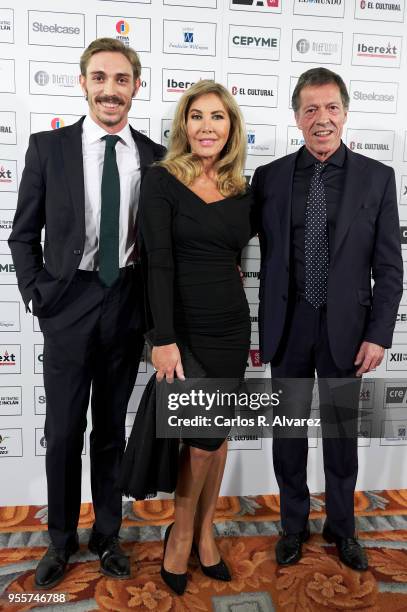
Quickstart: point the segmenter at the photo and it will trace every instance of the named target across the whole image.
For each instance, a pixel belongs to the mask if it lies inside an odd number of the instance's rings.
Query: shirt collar
[[[346,148],[343,142],[341,141],[340,147],[327,159],[325,163],[334,165],[338,167],[343,167],[346,159]],[[305,168],[310,166],[320,161],[309,152],[307,148],[304,145],[299,154],[297,161],[297,168]]]
[[[100,126],[87,114],[83,122],[82,129],[87,143],[91,144],[95,143],[109,133],[105,129]],[[115,134],[120,137],[121,141],[128,146],[132,147],[134,142],[128,122],[121,131]]]

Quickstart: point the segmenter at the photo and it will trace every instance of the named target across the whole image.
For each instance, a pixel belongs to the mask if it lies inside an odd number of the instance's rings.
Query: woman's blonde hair
[[[187,119],[189,110],[193,101],[199,97],[208,94],[214,94],[218,96],[227,111],[230,121],[230,133],[226,144],[215,167],[218,190],[223,196],[227,197],[244,192],[246,188],[246,182],[243,174],[246,155],[246,144],[247,140],[243,117],[235,100],[228,90],[222,85],[211,80],[201,80],[190,87],[182,96],[177,105],[171,128],[168,151],[164,159],[158,164],[164,167],[179,180],[188,186],[202,173],[203,169],[202,163],[199,157],[192,153],[187,135]]]

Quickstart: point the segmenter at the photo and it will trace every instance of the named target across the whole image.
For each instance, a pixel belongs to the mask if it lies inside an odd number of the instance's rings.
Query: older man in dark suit
[[[297,153],[286,156],[256,170],[252,183],[258,207],[261,253],[259,326],[261,354],[264,362],[270,362],[273,377],[312,380],[317,372],[322,392],[321,379],[353,379],[376,368],[382,361],[385,348],[390,347],[402,290],[403,270],[394,171],[384,164],[353,152],[344,145],[341,138],[349,103],[348,93],[342,77],[324,68],[314,68],[301,75],[293,93],[292,102],[297,125],[302,131],[305,144]],[[341,560],[350,567],[360,570],[367,569],[367,558],[355,537],[354,496],[358,465],[356,435],[331,435],[323,438],[327,520],[323,532],[325,539],[336,543]],[[301,558],[303,542],[309,538],[308,519],[310,500],[306,480],[307,438],[295,435],[275,438],[273,444],[274,467],[280,490],[281,514],[283,534],[276,547],[277,562],[284,565],[297,562]],[[310,412],[313,384],[302,386],[303,409]],[[339,407],[333,406],[328,421]],[[332,398],[332,389],[328,390],[328,398]]]
[[[72,126],[31,135],[21,182],[15,219],[9,242],[24,303],[38,318],[44,337],[44,380],[47,402],[45,433],[47,443],[46,464],[48,491],[48,526],[51,545],[36,569],[35,583],[38,588],[52,588],[63,578],[69,558],[78,548],[77,528],[81,498],[81,457],[88,405],[91,390],[92,433],[90,439],[91,481],[95,521],[89,544],[90,550],[100,556],[102,572],[115,579],[130,576],[129,562],[118,542],[122,506],[121,493],[116,484],[125,443],[125,419],[127,406],[135,381],[143,346],[143,290],[136,249],[136,218],[141,178],[146,167],[163,156],[164,149],[128,125],[128,112],[140,86],[140,61],[134,50],[111,38],[94,40],[82,54],[80,82],[89,105],[89,113]],[[41,232],[45,225],[44,252],[41,245]]]

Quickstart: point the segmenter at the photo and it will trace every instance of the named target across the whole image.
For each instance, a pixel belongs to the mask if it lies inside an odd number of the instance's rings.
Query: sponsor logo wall
[[[29,135],[38,131],[55,130],[74,124],[88,110],[79,82],[79,57],[85,47],[97,36],[110,36],[138,50],[142,65],[141,86],[130,112],[131,125],[154,140],[168,145],[176,100],[194,83],[202,79],[216,79],[225,85],[237,101],[246,121],[248,154],[245,173],[250,178],[256,167],[300,150],[304,142],[291,108],[291,96],[301,72],[320,65],[341,73],[350,91],[350,106],[343,139],[350,149],[395,167],[404,257],[407,263],[407,117],[404,104],[407,98],[406,21],[406,0],[332,0],[164,0],[157,5],[148,0],[96,0],[91,4],[78,1],[53,3],[21,1],[0,9],[0,333],[0,456],[21,469],[27,484],[35,478],[41,485],[46,502],[43,456],[45,452],[44,426],[46,399],[43,383],[43,340],[38,320],[27,313],[19,295],[13,261],[7,247]],[[233,451],[222,491],[228,494],[254,494],[278,490],[271,470],[259,471],[257,461],[271,466],[271,448],[268,441],[239,439],[234,431],[230,441]],[[254,238],[242,255],[242,268],[252,324],[251,346],[247,362],[248,377],[269,376],[269,370],[260,360],[257,312],[260,256],[258,240]],[[398,315],[394,345],[374,375],[394,378],[402,390],[404,382],[397,379],[407,376],[407,280]],[[391,460],[392,446],[398,446],[397,435],[407,425],[402,414],[399,422],[384,426],[382,444],[371,436],[369,419],[363,418],[360,427],[361,464],[371,449],[369,470]],[[129,407],[126,426],[129,433],[142,391],[152,371],[144,356]],[[5,470],[0,470],[1,505],[30,503],[31,488],[20,485],[7,500]],[[311,490],[323,490],[322,462],[317,460],[310,484]],[[233,460],[247,450],[243,460],[249,467],[242,481],[236,478]],[[368,382],[360,404],[369,411],[373,389]],[[311,455],[318,457],[322,446],[314,439],[310,441]],[[398,391],[396,398],[403,396],[399,406],[406,407],[406,392]],[[370,488],[387,487],[388,483],[368,482]],[[84,480],[84,496],[89,499],[89,484]],[[89,429],[85,437],[85,450],[88,444]],[[86,472],[88,455],[83,458]]]

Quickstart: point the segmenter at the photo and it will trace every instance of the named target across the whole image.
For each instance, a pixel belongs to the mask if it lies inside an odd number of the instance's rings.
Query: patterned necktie
[[[326,165],[321,162],[316,162],[314,166],[314,172],[311,182],[307,201],[305,225],[305,298],[314,308],[318,308],[326,303],[327,295],[327,285],[329,261],[329,250],[326,205],[324,185],[322,179],[321,174]]]
[[[102,177],[101,192],[101,207],[100,224],[99,247],[99,277],[105,286],[109,287],[113,285],[119,274],[119,225],[120,203],[120,179],[116,159],[116,155],[115,146],[121,137],[114,135],[107,135],[103,137],[106,142]]]

